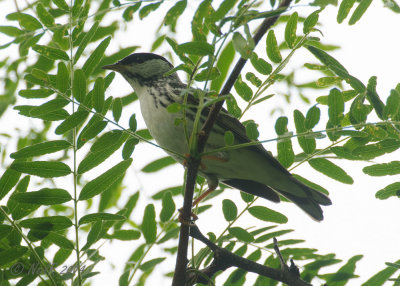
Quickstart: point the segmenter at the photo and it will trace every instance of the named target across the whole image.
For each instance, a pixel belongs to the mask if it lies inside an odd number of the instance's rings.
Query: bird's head
[[[156,54],[150,53],[135,53],[131,55],[114,64],[104,66],[101,68],[119,72],[133,87],[137,84],[144,85],[148,82],[155,81],[163,77],[165,73],[173,69],[173,65],[167,60],[163,57]],[[177,75],[174,73],[168,77],[173,77],[176,81]]]

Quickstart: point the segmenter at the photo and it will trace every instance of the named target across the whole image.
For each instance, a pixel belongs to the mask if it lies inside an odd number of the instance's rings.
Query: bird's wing
[[[231,131],[234,135],[239,144],[253,142],[255,141],[250,140],[246,134],[246,130],[244,125],[237,119],[230,114],[226,109],[222,108],[217,117],[215,124],[216,125],[227,131]],[[270,165],[278,169],[286,174],[290,174],[287,169],[282,166],[261,144],[250,146],[245,148],[256,152],[264,157],[268,161]],[[199,102],[192,93],[188,93],[187,101],[190,105],[194,106],[198,106]],[[211,107],[205,107],[202,111],[202,117],[204,121],[208,115]]]

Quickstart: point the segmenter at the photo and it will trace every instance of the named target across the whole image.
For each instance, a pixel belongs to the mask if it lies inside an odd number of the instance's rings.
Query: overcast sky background
[[[400,258],[400,246],[399,241],[400,227],[398,223],[399,203],[397,197],[382,201],[375,199],[376,191],[399,180],[398,176],[370,178],[362,173],[362,168],[369,164],[333,160],[347,171],[356,182],[352,185],[341,184],[316,172],[305,164],[293,171],[327,188],[334,205],[324,208],[325,221],[318,223],[312,220],[294,205],[286,203],[276,204],[263,200],[258,200],[257,205],[263,205],[283,213],[289,218],[289,222],[279,229],[295,229],[296,231],[280,238],[306,239],[305,243],[293,247],[302,247],[317,248],[320,254],[336,253],[338,258],[345,261],[354,255],[363,254],[364,258],[357,264],[356,273],[363,278],[350,281],[349,285],[359,285],[373,275],[385,267],[384,262],[394,262]],[[374,1],[363,17],[356,25],[349,27],[346,22],[339,25],[336,21],[337,7],[328,8],[320,15],[323,42],[340,45],[341,49],[331,54],[345,66],[350,73],[366,83],[371,76],[378,76],[378,92],[385,101],[390,91],[399,81],[399,68],[400,64],[398,27],[400,27],[400,15],[382,7],[382,1]],[[140,188],[141,192],[140,204],[135,212],[137,222],[141,222],[142,211],[153,194],[166,187],[181,184],[183,176],[183,168],[176,165],[156,173],[150,174],[139,173],[140,169],[149,162],[165,155],[162,150],[142,143],[135,149],[133,166],[128,170],[126,197]],[[304,114],[309,108],[296,98],[291,106],[286,106],[282,97],[276,96],[266,104],[255,107],[244,119],[253,118],[260,124],[260,139],[274,139],[276,135],[273,128],[276,118],[281,115],[287,116],[292,123],[293,109],[300,109]],[[137,16],[132,27],[115,37],[106,53],[111,54],[121,47],[136,45],[142,46],[138,51],[149,51],[154,35],[154,23],[159,21],[165,14],[165,10],[153,13],[141,23]],[[105,263],[99,263],[96,269],[102,273],[94,279],[94,285],[116,285],[116,275],[121,275],[121,265],[111,268],[107,262],[119,264],[127,259],[134,248],[134,242],[116,243],[106,243],[101,249],[101,254],[107,258]],[[239,209],[244,206],[237,190],[225,190],[230,194],[225,193],[212,201],[213,208],[201,216],[197,223],[204,234],[211,231],[218,235],[226,226],[221,209],[221,200],[228,197],[236,202]],[[0,120],[0,132],[8,131],[11,125],[27,124],[29,119],[18,117],[15,111],[9,110]],[[131,87],[118,75],[106,93],[113,96],[125,95]],[[297,67],[306,62],[319,63],[306,51],[299,51],[284,72],[290,71],[292,67]],[[156,268],[157,274],[149,279],[148,285],[159,282],[163,274],[173,270],[174,257],[170,263],[164,263]],[[181,42],[190,41],[190,29],[183,17],[178,24]],[[265,224],[246,215],[238,221],[238,226],[258,226]],[[143,127],[138,104],[133,104],[121,120],[127,122],[131,111],[138,114],[139,126]],[[305,17],[315,9],[304,6],[298,6],[295,10]],[[383,161],[397,160],[400,152],[395,152],[378,160]],[[278,105],[284,109],[284,114],[275,114],[271,119],[270,110]],[[295,81],[299,83],[317,79],[297,74]],[[0,13],[4,13],[13,7],[12,1],[7,1],[0,4],[4,9]],[[276,142],[263,145],[276,155]],[[316,97],[325,93],[310,92],[307,96],[314,102]],[[327,147],[328,141],[317,141],[317,148]],[[155,248],[150,253],[149,258],[156,258],[159,254]],[[267,93],[284,92],[283,88],[279,86]],[[278,41],[284,40],[279,28],[276,33]],[[163,46],[162,53],[169,50],[169,46]],[[254,281],[254,276],[249,275],[248,281]],[[181,200],[176,200],[177,207],[181,206]],[[289,128],[294,131],[294,124],[290,123]],[[10,48],[0,53],[11,53]],[[257,50],[263,51],[263,42]],[[325,129],[321,124],[315,130]],[[190,17],[192,13],[185,13],[184,17]],[[116,12],[109,19],[120,14]],[[222,280],[218,280],[216,285],[220,285]],[[331,270],[338,269],[336,264]],[[304,262],[296,261],[300,266]],[[193,3],[188,3],[193,6],[198,6]]]

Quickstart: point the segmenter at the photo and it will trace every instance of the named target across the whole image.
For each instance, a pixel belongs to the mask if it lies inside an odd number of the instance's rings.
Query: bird
[[[187,85],[182,82],[175,71],[170,71],[175,68],[168,60],[161,56],[153,53],[134,53],[113,64],[107,65],[101,68],[119,72],[131,86],[138,97],[142,115],[148,130],[159,146],[163,147],[178,163],[185,164],[185,156],[181,156],[189,153],[189,148],[186,134],[191,134],[199,100],[195,89],[188,89]],[[269,153],[261,144],[223,151],[201,158],[199,174],[206,179],[210,191],[216,189],[219,183],[274,202],[280,202],[281,196],[293,202],[315,220],[319,221],[323,220],[323,212],[321,207],[333,204],[328,196],[306,185],[298,180]],[[214,150],[225,146],[224,134],[229,130],[234,136],[234,144],[240,144],[252,142],[247,136],[245,127],[239,120],[222,108],[216,120],[205,147],[206,152]],[[168,106],[175,103],[183,105],[185,96],[187,101],[184,108],[186,124],[182,123],[182,112],[169,112]],[[200,125],[204,122],[209,111],[208,107],[201,111]]]

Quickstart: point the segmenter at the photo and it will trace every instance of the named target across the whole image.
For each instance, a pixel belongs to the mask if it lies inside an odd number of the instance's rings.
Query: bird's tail
[[[323,212],[320,206],[323,205],[325,206],[333,204],[332,203],[328,196],[310,187],[299,181],[293,177],[289,178],[302,190],[297,197],[296,192],[289,192],[281,190],[277,190],[278,192],[298,206],[313,218],[318,221],[323,220]]]

